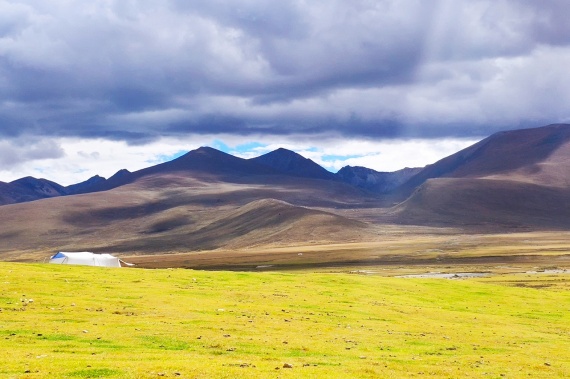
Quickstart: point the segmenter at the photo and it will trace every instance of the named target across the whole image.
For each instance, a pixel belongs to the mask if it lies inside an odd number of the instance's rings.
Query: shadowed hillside
[[[368,168],[362,167],[345,166],[338,171],[336,175],[341,180],[357,187],[362,188],[375,193],[384,194],[389,193],[406,182],[412,177],[420,172],[423,168],[406,168],[393,172],[379,172]]]
[[[401,195],[412,194],[408,199],[394,208],[392,214],[397,222],[409,224],[434,225],[456,225],[461,226],[484,225],[497,227],[570,228],[570,179],[570,125],[552,125],[546,127],[498,133],[472,146],[427,167],[400,188]]]
[[[128,251],[146,252],[152,247],[152,251],[167,249],[171,251],[184,251],[189,245],[194,250],[211,250],[221,248],[232,249],[259,246],[286,246],[307,243],[321,243],[344,242],[355,234],[369,234],[373,231],[366,224],[329,213],[292,205],[284,202],[272,199],[265,199],[255,201],[234,209],[220,209],[207,223],[201,222],[192,223],[182,219],[180,213],[172,214],[161,220],[159,225],[165,229],[156,231],[157,223],[153,224],[147,235],[127,242],[120,242],[110,247],[106,250],[121,252]]]
[[[255,158],[250,159],[250,161],[272,168],[282,173],[294,176],[305,177],[316,179],[337,180],[336,176],[311,160],[300,155],[292,151],[282,148],[279,149]]]
[[[411,197],[393,209],[393,215],[397,216],[395,219],[402,223],[420,225],[432,225],[465,227],[484,226],[490,229],[494,228],[499,229],[507,227],[529,227],[541,229],[565,229],[570,227],[570,191],[553,187],[547,187],[529,183],[483,179],[469,179],[444,178],[429,180],[413,193]]]
[[[26,177],[7,183],[0,182],[0,205],[6,204],[26,202],[41,199],[66,195],[68,192],[66,188],[54,182],[44,179],[38,179],[31,177]]]
[[[444,177],[471,178],[512,176],[516,173],[521,173],[525,177],[524,181],[528,181],[538,177],[543,168],[547,166],[550,158],[559,149],[570,143],[570,125],[561,124],[543,127],[503,132],[497,133],[469,147],[426,167],[401,186],[397,191],[404,195],[408,195],[428,179]],[[557,168],[559,172],[554,176],[563,177],[570,173],[570,161],[566,161],[564,167]],[[570,157],[565,153],[565,160]]]
[[[35,258],[60,250],[72,250],[107,251],[140,254],[182,252],[233,246],[285,245],[300,244],[306,241],[317,241],[321,243],[342,242],[355,235],[374,236],[372,228],[366,224],[327,212],[306,207],[307,203],[329,209],[358,207],[376,201],[354,188],[340,182],[330,182],[330,186],[323,186],[320,180],[294,178],[276,175],[267,183],[230,183],[210,176],[206,179],[192,176],[189,172],[170,172],[145,176],[129,184],[107,191],[48,199],[31,203],[5,205],[0,215],[0,224],[4,226],[0,233],[1,243],[0,254],[7,259],[18,251]]]

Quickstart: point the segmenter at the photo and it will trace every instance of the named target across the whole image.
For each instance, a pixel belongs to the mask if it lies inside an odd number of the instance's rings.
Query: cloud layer
[[[65,137],[58,137],[47,140],[22,139],[0,142],[0,180],[7,182],[26,176],[49,179],[63,185],[69,185],[83,181],[95,175],[100,175],[108,178],[122,168],[134,171],[173,159],[200,146],[210,146],[242,158],[253,158],[282,147],[293,150],[334,172],[346,165],[363,166],[382,171],[393,171],[406,167],[417,167],[434,162],[459,150],[475,142],[475,140],[455,139],[392,140],[380,141],[361,139],[347,140],[322,136],[316,148],[313,140],[303,137],[282,136],[277,143],[274,136],[264,135],[253,136],[255,143],[251,143],[252,136],[226,135],[191,135],[175,138],[160,138],[142,145],[129,145],[124,141],[102,139],[85,139]]]
[[[143,144],[160,136],[193,133],[271,134],[275,135],[335,133],[340,135],[378,138],[482,135],[504,128],[569,120],[570,80],[565,70],[570,66],[570,25],[564,17],[570,13],[570,3],[564,0],[440,1],[401,0],[357,1],[220,1],[97,1],[89,4],[56,0],[0,1],[0,133],[4,138],[22,135],[104,138]]]

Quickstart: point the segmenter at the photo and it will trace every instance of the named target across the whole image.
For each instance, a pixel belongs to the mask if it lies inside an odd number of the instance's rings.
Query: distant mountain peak
[[[393,172],[379,172],[365,167],[355,166],[345,166],[338,171],[336,175],[343,181],[354,186],[368,190],[377,193],[388,193],[399,186],[404,183],[413,176],[421,171],[422,168],[406,168]]]
[[[290,154],[303,157],[302,156],[294,151],[281,147],[278,148],[271,153],[275,153]]]
[[[44,179],[38,179],[31,176],[27,176],[13,181],[8,184],[10,190],[15,194],[11,202],[22,202],[35,200],[43,198],[60,196],[68,194],[65,188],[57,183]]]
[[[250,159],[250,161],[269,167],[288,175],[317,179],[336,180],[336,176],[311,160],[293,151],[283,148],[278,148],[278,149],[255,158]]]
[[[498,132],[456,153],[446,157],[426,167],[399,188],[402,195],[407,196],[411,195],[414,190],[430,179],[447,178],[489,178],[530,182],[543,185],[554,181],[565,184],[570,168],[563,163],[568,159],[569,154],[568,149],[561,153],[564,156],[557,161],[548,162],[558,149],[570,143],[570,124],[553,124],[547,126]]]
[[[213,160],[236,159],[240,159],[229,154],[214,148],[206,146],[203,146],[196,149],[192,150],[181,156],[169,162],[165,162],[164,164],[169,164],[177,162],[183,162],[191,160]]]
[[[129,170],[125,169],[121,169],[115,173],[111,178],[118,178],[127,175],[132,173]]]
[[[27,176],[15,180],[9,183],[13,184],[32,183],[34,183],[45,180],[46,179],[39,179],[31,176]]]
[[[94,175],[86,181],[71,185],[67,186],[66,188],[69,194],[76,194],[88,192],[97,186],[102,184],[106,182],[105,178],[98,175]]]
[[[122,185],[128,183],[132,174],[129,170],[126,169],[122,169],[118,171],[107,180],[106,183],[112,186]]]
[[[58,187],[62,187],[59,184],[49,180],[42,178],[39,179],[31,176],[25,176],[27,177],[20,178],[9,183],[14,184],[22,185],[35,186],[42,186],[49,185]]]
[[[217,149],[207,146],[202,146],[192,151],[190,151],[190,152],[202,154],[216,154],[223,153],[223,152]]]

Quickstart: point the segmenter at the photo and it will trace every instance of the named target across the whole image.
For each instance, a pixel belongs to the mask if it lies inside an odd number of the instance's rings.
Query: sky
[[[570,121],[570,22],[570,0],[283,0],[279,1],[259,0],[99,0],[90,2],[67,0],[0,0],[0,181],[7,182],[25,176],[43,177],[68,186],[97,174],[107,177],[122,168],[135,170],[168,160],[201,146],[210,146],[247,159],[281,147],[292,149],[334,172],[346,165],[363,166],[382,171],[423,166],[451,154],[495,132]]]

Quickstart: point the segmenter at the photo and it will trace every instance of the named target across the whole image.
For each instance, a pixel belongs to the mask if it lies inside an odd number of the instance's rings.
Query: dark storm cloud
[[[11,138],[20,135],[69,136],[126,140],[130,143],[144,143],[163,135],[194,133],[265,134],[320,134],[328,132],[340,135],[386,138],[484,135],[500,129],[570,120],[567,105],[570,99],[566,69],[570,64],[570,27],[565,18],[570,12],[570,3],[562,0],[440,1],[403,0],[317,1],[312,2],[243,0],[237,1],[112,1],[85,3],[30,0],[26,1],[0,1],[0,137]]]
[[[19,165],[25,164],[27,161],[47,159],[56,159],[64,156],[64,151],[59,145],[52,141],[43,139],[44,140],[22,138],[18,138],[11,141],[0,141],[0,167],[3,169],[9,169]]]

